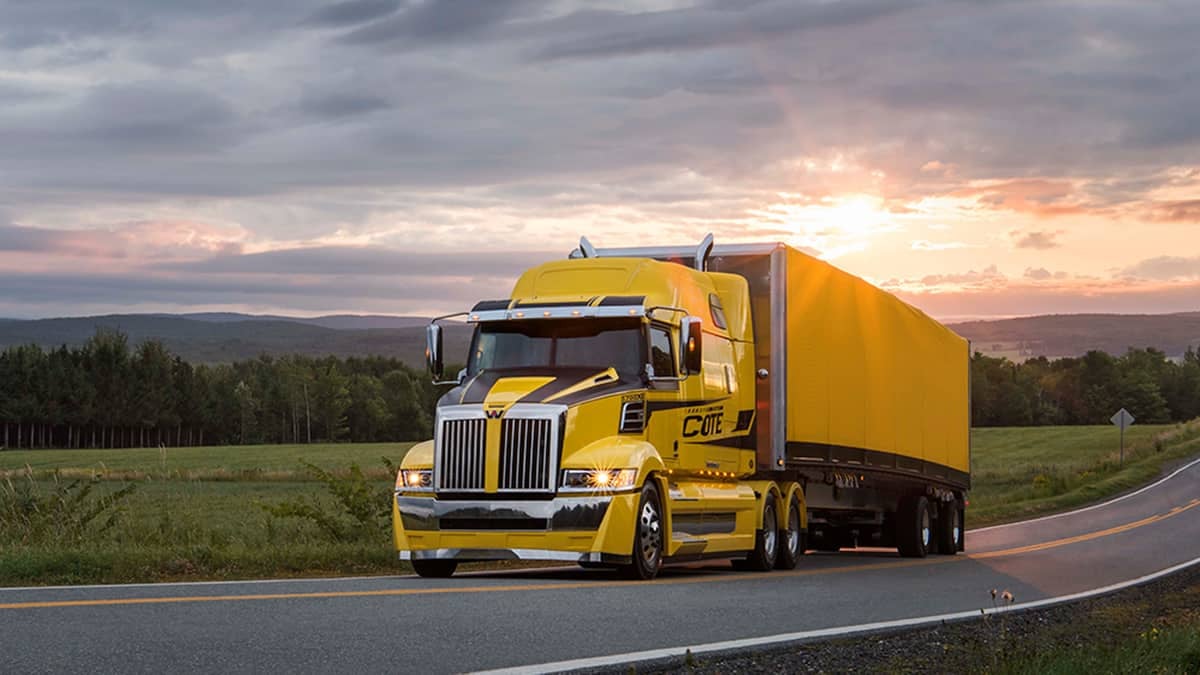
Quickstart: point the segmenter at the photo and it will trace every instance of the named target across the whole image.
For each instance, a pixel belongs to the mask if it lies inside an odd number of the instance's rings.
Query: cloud
[[[1054,278],[1054,275],[1049,271],[1044,268],[1027,268],[1024,273],[1024,278],[1036,281],[1046,281]]]
[[[322,7],[315,11],[302,22],[307,25],[322,27],[342,27],[362,23],[394,13],[401,7],[401,2],[397,0],[351,0]]]
[[[1144,260],[1123,270],[1121,275],[1138,278],[1163,280],[1182,279],[1200,279],[1200,256],[1190,257],[1168,256],[1162,256]]]
[[[4,224],[0,217],[0,253],[34,254],[102,260],[121,259],[145,260],[167,260],[221,254],[240,253],[245,237],[245,233],[238,228],[224,227],[192,222],[151,221],[124,223],[106,228],[69,230],[29,227],[13,224]],[[0,268],[5,260],[0,257]]]
[[[933,242],[926,240],[915,240],[911,242],[911,250],[928,251],[942,251],[968,248],[972,248],[972,245],[962,242]]]
[[[358,276],[489,278],[515,278],[526,269],[543,261],[566,258],[564,252],[522,252],[476,251],[436,252],[414,248],[408,249],[383,248],[378,246],[317,246],[238,255],[220,255],[203,260],[159,266],[162,270],[183,271],[208,275],[300,275],[312,277],[353,275]]]
[[[337,41],[347,44],[365,45],[382,44],[405,49],[425,43],[436,43],[462,39],[476,35],[504,22],[519,16],[536,5],[530,0],[488,0],[484,3],[473,0],[424,0],[389,18],[383,19],[340,36]]]
[[[362,92],[348,92],[346,93],[309,96],[304,98],[298,104],[299,109],[303,112],[319,118],[328,119],[334,119],[364,115],[390,108],[391,104],[386,98],[374,94]]]
[[[1161,221],[1200,224],[1200,199],[1173,201],[1154,206],[1154,218]]]
[[[1200,4],[1183,2],[1162,13],[1142,3],[1106,3],[1089,9],[1086,23],[1075,8],[1061,3],[851,0],[835,2],[630,0],[488,1],[353,0],[332,5],[312,0],[272,3],[50,0],[0,3],[0,206],[26,230],[2,230],[3,265],[103,270],[80,261],[147,259],[160,275],[203,276],[210,244],[151,244],[155,223],[199,223],[232,228],[210,243],[251,253],[357,245],[385,249],[380,261],[360,260],[365,269],[385,268],[393,251],[568,249],[580,232],[611,245],[690,242],[711,229],[723,240],[778,238],[860,256],[878,277],[916,278],[905,251],[940,249],[948,264],[980,268],[959,242],[1011,242],[994,259],[1003,270],[1039,268],[1038,247],[1059,244],[1067,230],[1083,245],[1143,227],[1133,249],[1072,261],[1071,276],[1123,267],[1187,236],[1173,227],[1194,224],[1198,155],[1194,46]],[[778,209],[828,204],[856,194],[871,197],[866,212]],[[298,252],[250,260],[298,276]],[[328,268],[346,269],[357,254],[329,250]],[[953,234],[928,232],[929,224],[953,224]]]
[[[1027,249],[1044,250],[1061,247],[1061,243],[1057,239],[1066,232],[1060,230],[1058,231],[1014,231],[1010,232],[1010,236],[1015,246],[1020,249]]]
[[[662,52],[691,51],[766,41],[806,32],[828,30],[863,24],[928,3],[894,2],[883,0],[845,0],[833,3],[766,2],[740,5],[738,13],[711,7],[701,7],[643,12],[581,12],[565,17],[554,23],[555,32],[563,35],[535,52],[538,59],[593,58]]]

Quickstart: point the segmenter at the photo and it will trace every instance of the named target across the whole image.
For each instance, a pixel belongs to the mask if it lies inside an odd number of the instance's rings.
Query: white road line
[[[977,619],[983,615],[1031,609],[1065,603],[1106,594],[1151,581],[1199,564],[1200,557],[1135,579],[1077,593],[1017,604],[1004,608],[984,608],[944,614],[781,634],[769,636],[668,648],[483,671],[477,671],[476,675],[519,675],[566,672],[602,668],[683,657],[690,651],[693,655],[744,650],[756,647],[773,646],[825,638],[852,636],[858,634],[935,624],[943,622]]]
[[[970,534],[978,533],[1003,528],[1020,526],[1078,514],[1107,506],[1135,496],[1154,488],[1166,482],[1195,465],[1200,464],[1200,457],[1180,467],[1168,475],[1155,482],[1145,486],[1133,492],[1128,493],[1107,501],[1071,511],[1041,517],[1027,520],[975,529],[965,531]]]

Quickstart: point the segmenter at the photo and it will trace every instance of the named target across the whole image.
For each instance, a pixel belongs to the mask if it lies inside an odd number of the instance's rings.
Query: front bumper
[[[395,545],[401,560],[420,560],[439,559],[466,561],[501,560],[544,560],[620,564],[630,562],[637,494],[565,496],[541,500],[444,500],[425,495],[397,494],[392,504]]]

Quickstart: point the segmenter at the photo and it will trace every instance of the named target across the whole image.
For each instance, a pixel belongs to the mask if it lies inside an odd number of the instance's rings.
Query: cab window
[[[675,377],[675,363],[670,332],[664,328],[653,326],[650,329],[650,362],[653,368],[655,376],[664,377]]]

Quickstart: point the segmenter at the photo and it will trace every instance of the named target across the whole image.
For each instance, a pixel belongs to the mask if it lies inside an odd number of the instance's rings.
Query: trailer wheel
[[[774,568],[779,551],[779,539],[778,524],[776,512],[776,498],[774,493],[768,493],[764,501],[763,512],[763,526],[756,538],[755,549],[746,559],[745,568],[756,571],[768,571]]]
[[[422,559],[415,559],[410,561],[414,570],[419,576],[429,578],[448,578],[452,576],[456,570],[458,562],[454,560]]]
[[[896,525],[896,536],[897,546],[901,556],[921,558],[926,557],[931,547],[933,534],[928,500],[923,496],[908,496],[901,499],[898,507]]]
[[[800,501],[797,496],[793,495],[788,508],[788,526],[782,533],[782,540],[775,564],[777,569],[788,570],[794,569],[803,555],[806,546],[805,537],[806,533],[801,527]]]
[[[662,526],[662,507],[657,488],[651,479],[647,481],[640,495],[637,519],[635,524],[631,564],[622,567],[623,573],[629,578],[643,580],[653,579],[657,575],[662,563],[664,544]]]
[[[939,554],[948,555],[954,555],[962,549],[962,517],[957,501],[942,502],[938,508],[939,514],[936,530],[937,550]]]

